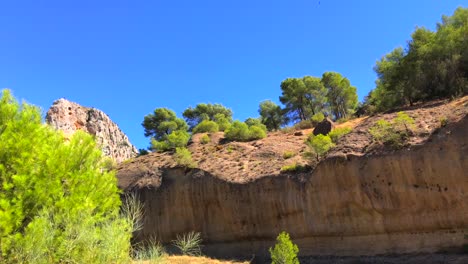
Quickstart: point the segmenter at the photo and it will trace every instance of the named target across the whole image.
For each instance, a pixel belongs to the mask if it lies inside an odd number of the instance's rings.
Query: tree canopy
[[[232,111],[224,106],[220,104],[210,104],[200,103],[194,108],[190,107],[186,109],[183,113],[183,115],[192,130],[196,126],[201,122],[205,120],[214,121],[221,118],[220,114],[224,115],[224,117],[228,122],[232,122]]]
[[[287,119],[283,114],[282,108],[273,102],[274,101],[269,100],[265,100],[260,103],[258,111],[261,117],[260,118],[261,122],[266,126],[269,131],[278,130],[283,124],[287,123]]]
[[[279,99],[285,106],[285,111],[292,120],[306,120],[316,113],[321,111],[324,109],[326,97],[326,88],[321,84],[320,78],[308,76],[301,78],[288,78],[282,82],[280,86],[282,91],[282,95]]]
[[[151,149],[157,151],[164,151],[174,149],[178,147],[184,147],[188,143],[190,136],[187,131],[188,127],[185,121],[181,118],[177,117],[174,111],[166,108],[156,108],[152,114],[145,116],[142,125],[145,130],[145,136],[151,137]]]
[[[412,34],[406,48],[397,48],[377,61],[374,69],[377,74],[376,88],[367,96],[364,105],[366,111],[383,111],[406,104],[412,104],[418,101],[462,95],[468,93],[468,9],[459,7],[452,16],[442,16],[442,22],[437,24],[437,30],[434,32],[425,28],[417,28]]]
[[[330,111],[333,116],[335,120],[346,117],[354,112],[358,104],[358,100],[357,91],[356,87],[350,85],[350,81],[337,72],[325,72],[322,77],[321,81],[323,85],[327,91],[327,101]]]

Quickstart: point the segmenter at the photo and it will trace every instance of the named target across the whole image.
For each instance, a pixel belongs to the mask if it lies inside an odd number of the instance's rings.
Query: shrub
[[[321,134],[314,136],[312,133],[307,142],[308,144],[311,148],[317,155],[317,160],[321,157],[325,155],[334,145],[330,137],[327,134],[326,136]]]
[[[255,125],[250,127],[249,128],[249,140],[253,140],[265,138],[266,136],[266,127],[263,127]]]
[[[192,168],[196,167],[196,165],[192,158],[191,152],[186,148],[184,147],[178,147],[180,148],[176,148],[176,151],[174,155],[175,160],[178,165],[183,166],[190,168]]]
[[[162,152],[175,149],[179,147],[185,147],[187,144],[190,138],[190,134],[187,132],[183,130],[176,130],[178,131],[174,131],[162,140],[158,141],[152,139],[151,144],[152,142],[152,148],[153,150]]]
[[[119,214],[120,199],[114,172],[104,169],[105,161],[93,138],[84,132],[77,131],[67,143],[62,134],[41,123],[41,114],[38,108],[25,103],[20,106],[6,89],[0,98],[0,180],[1,184],[0,199],[0,249],[2,261],[10,263],[129,263],[130,242],[133,226],[129,219]]]
[[[134,250],[133,255],[134,255],[134,259],[139,263],[151,263],[149,264],[164,263],[163,259],[166,254],[163,247],[159,242],[154,239],[150,239],[149,241],[143,244],[138,245]]]
[[[149,154],[149,151],[145,149],[139,149],[138,152],[139,152],[137,156],[143,156]]]
[[[343,136],[351,132],[352,130],[352,129],[348,127],[344,127],[342,128],[336,128],[334,129],[328,134],[333,142],[333,143],[337,143],[338,140]]]
[[[216,122],[208,120],[203,120],[203,121],[198,124],[198,125],[194,127],[193,131],[194,135],[196,133],[209,133],[218,132],[219,130],[219,126]]]
[[[225,132],[225,136],[228,140],[235,141],[248,141],[252,140],[259,139],[266,137],[266,127],[264,126],[253,125],[249,127],[246,123],[235,120],[232,124]]]
[[[219,114],[221,113],[214,115],[214,121],[218,124],[219,128],[219,131],[224,131],[230,127],[231,123],[230,121],[231,119],[226,117],[224,114]]]
[[[325,117],[323,113],[321,112],[318,113],[313,115],[311,119],[312,122],[316,124],[317,124],[323,121]]]
[[[300,172],[306,170],[306,167],[302,165],[295,163],[287,165],[286,165],[281,168],[281,172]]]
[[[201,136],[200,141],[201,144],[207,144],[211,142],[211,138],[210,137],[208,134],[203,134],[205,135]]]
[[[440,123],[440,127],[444,127],[448,124],[448,120],[447,117],[441,117],[439,121]]]
[[[294,156],[296,154],[292,151],[285,151],[283,154],[283,158],[286,159],[288,159]]]
[[[414,119],[409,116],[408,116],[405,112],[401,111],[397,113],[397,117],[396,117],[392,120],[393,126],[394,124],[395,129],[401,133],[406,133],[404,134],[409,135],[414,129],[414,123],[415,123]]]
[[[248,125],[243,122],[237,120],[232,123],[232,124],[225,132],[225,136],[228,140],[237,141],[248,141],[249,137],[249,130]]]
[[[198,232],[193,232],[192,230],[192,232],[185,234],[181,236],[177,235],[177,239],[173,241],[174,246],[178,248],[181,252],[183,255],[194,256],[200,256],[201,254],[201,241],[202,243],[201,234]]]
[[[399,147],[403,146],[405,142],[414,128],[414,120],[405,113],[403,112],[398,112],[396,118],[392,119],[390,122],[382,119],[377,121],[369,130],[369,132],[376,141],[388,145],[399,148]]]
[[[274,247],[269,249],[272,261],[272,264],[299,264],[299,261],[297,257],[299,250],[296,244],[291,241],[289,234],[283,231],[278,236],[276,240],[277,242]]]

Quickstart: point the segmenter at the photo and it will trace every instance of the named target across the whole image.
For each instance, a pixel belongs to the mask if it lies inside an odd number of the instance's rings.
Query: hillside
[[[353,127],[352,132],[343,137],[324,159],[318,162],[304,154],[308,151],[304,141],[311,130],[270,133],[267,138],[247,143],[224,142],[222,133],[212,134],[212,142],[204,145],[199,142],[200,135],[196,135],[189,147],[198,166],[192,169],[177,166],[171,153],[153,153],[124,162],[118,166],[119,187],[127,191],[137,191],[145,205],[144,229],[138,234],[138,240],[156,236],[164,243],[168,243],[178,234],[194,230],[202,233],[206,253],[212,256],[233,257],[265,256],[278,233],[286,229],[299,246],[301,255],[368,255],[397,253],[432,252],[449,249],[460,250],[468,227],[468,182],[466,173],[468,150],[468,96],[452,101],[435,101],[403,110],[415,120],[416,128],[404,148],[396,149],[374,144],[368,130],[377,120],[394,118],[396,112],[355,119],[339,125]],[[298,172],[281,173],[281,167],[292,163],[303,164],[307,168]],[[296,154],[288,159],[282,155],[290,150]]]
[[[281,175],[281,167],[295,163],[306,166],[310,170],[317,166],[317,161],[307,155],[310,150],[304,142],[313,129],[297,130],[292,129],[269,133],[267,138],[249,142],[225,142],[223,132],[219,132],[210,134],[211,142],[204,144],[200,144],[200,138],[205,134],[195,134],[188,148],[191,152],[198,169],[205,171],[218,178],[232,183],[246,183],[263,177]],[[404,111],[415,120],[416,131],[409,139],[407,149],[424,144],[434,132],[439,130],[441,126],[441,119],[447,119],[448,124],[457,123],[464,118],[468,112],[468,96],[449,102],[441,100],[419,105],[404,109],[399,109]],[[357,118],[341,124],[337,124],[336,127],[351,127],[352,131],[340,139],[337,145],[329,152],[328,157],[343,157],[347,155],[359,156],[392,152],[393,150],[375,145],[369,132],[369,128],[379,119],[390,120],[396,116],[396,112]],[[145,182],[146,178],[140,178],[137,172],[150,171],[154,168],[169,168],[178,167],[171,152],[153,153],[133,159],[128,160],[118,167],[120,178],[120,186],[125,189],[135,186],[143,187],[156,186],[160,183]],[[284,158],[285,151],[293,153],[291,158]],[[445,131],[450,134],[450,129]]]

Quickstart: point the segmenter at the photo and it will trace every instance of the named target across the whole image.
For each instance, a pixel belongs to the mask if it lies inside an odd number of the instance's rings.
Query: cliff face
[[[282,231],[287,231],[299,246],[301,255],[369,255],[389,253],[432,252],[448,248],[461,248],[468,228],[468,116],[461,119],[433,133],[424,143],[399,150],[370,155],[357,155],[351,152],[333,155],[319,163],[313,171],[294,174],[265,175],[254,180],[234,182],[203,168],[190,170],[169,166],[158,166],[151,156],[120,166],[118,174],[120,187],[128,191],[133,190],[139,194],[145,206],[144,228],[139,235],[139,240],[154,236],[167,244],[179,234],[197,230],[202,233],[205,251],[210,255],[227,257],[234,256],[268,255],[267,249],[274,244],[275,237]]]
[[[95,136],[97,142],[105,155],[110,157],[119,163],[120,162],[136,156],[138,153],[137,149],[131,144],[128,138],[110,118],[103,112],[94,108],[88,108],[62,98],[55,101],[48,111],[46,117],[46,122],[57,129],[62,130],[67,137],[72,135],[76,130],[82,130]]]

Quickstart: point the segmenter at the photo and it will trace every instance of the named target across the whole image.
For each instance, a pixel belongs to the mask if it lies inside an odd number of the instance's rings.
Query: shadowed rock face
[[[95,136],[97,142],[105,155],[110,157],[118,163],[128,159],[134,157],[138,154],[137,150],[130,142],[128,138],[110,118],[103,112],[94,108],[88,108],[62,98],[55,101],[48,111],[46,117],[46,122],[55,128],[63,131],[66,137],[69,137],[78,130],[82,130]]]
[[[205,243],[205,250],[209,255],[226,257],[236,256],[268,255],[267,249],[274,244],[275,237],[283,230],[289,232],[292,238],[299,245],[301,255],[369,255],[390,253],[433,252],[447,248],[461,248],[468,225],[468,117],[444,128],[433,134],[425,144],[380,155],[361,156],[345,155],[330,157],[319,164],[315,171],[301,175],[285,175],[267,176],[248,183],[232,183],[199,169],[168,168],[154,167],[149,163],[141,163],[131,169],[122,166],[118,173],[120,187],[127,191],[131,189],[138,192],[146,210],[143,229],[138,239],[156,237],[167,244],[179,234],[194,230],[201,232]]]

